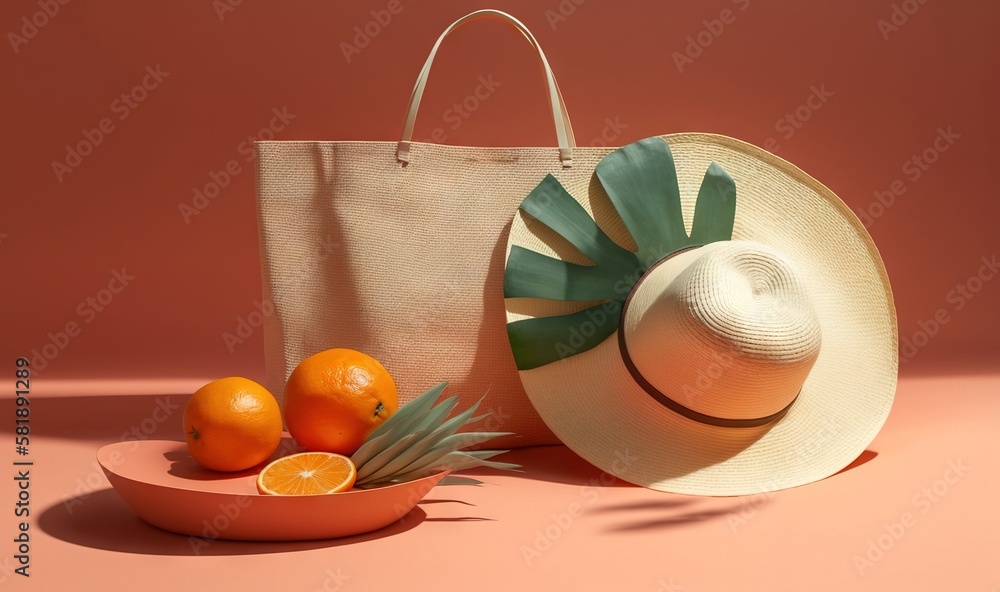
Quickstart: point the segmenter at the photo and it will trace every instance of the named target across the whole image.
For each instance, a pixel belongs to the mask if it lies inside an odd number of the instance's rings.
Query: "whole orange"
[[[281,409],[274,396],[257,382],[241,377],[227,377],[210,382],[194,393],[186,403],[183,415],[183,425],[189,451],[197,462],[208,469],[231,472],[250,468],[266,460],[278,447],[282,433]]]
[[[350,456],[358,449],[370,433],[398,409],[397,387],[388,372],[376,359],[352,349],[338,348],[320,352],[304,359],[292,372],[285,387],[283,407],[286,426],[296,442],[306,450],[329,452]]]

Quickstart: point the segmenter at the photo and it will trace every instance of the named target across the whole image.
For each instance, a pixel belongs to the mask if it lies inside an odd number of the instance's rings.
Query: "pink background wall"
[[[678,130],[727,134],[772,149],[830,187],[865,220],[884,258],[895,291],[901,338],[921,346],[903,350],[903,374],[980,368],[997,358],[1000,282],[983,262],[997,256],[1000,213],[995,177],[1000,39],[995,33],[1000,4],[979,2],[823,2],[720,0],[692,3],[582,0],[396,1],[243,3],[219,13],[226,0],[185,3],[73,2],[47,17],[36,1],[4,1],[0,16],[7,43],[0,51],[4,82],[0,108],[6,114],[0,225],[0,261],[4,277],[0,359],[48,350],[47,368],[35,368],[39,386],[64,379],[129,377],[197,380],[234,374],[263,379],[263,337],[259,328],[237,345],[223,340],[254,312],[261,295],[252,162],[248,150],[251,139],[395,140],[416,74],[437,34],[452,20],[476,8],[495,7],[511,12],[535,31],[562,85],[580,145],[609,140],[612,146]],[[528,45],[498,23],[481,23],[461,30],[444,46],[425,95],[415,137],[428,138],[440,127],[450,145],[554,145],[541,76]],[[450,107],[475,92],[481,76],[500,83],[467,119],[457,119]],[[196,189],[214,195],[196,215],[180,211],[194,203]],[[375,37],[355,39],[366,27]]]

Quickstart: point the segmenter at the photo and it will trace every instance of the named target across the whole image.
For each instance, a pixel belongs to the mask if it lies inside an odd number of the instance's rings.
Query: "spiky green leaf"
[[[362,466],[395,442],[401,437],[428,426],[414,426],[428,415],[434,403],[443,391],[448,383],[444,382],[436,386],[404,405],[373,431],[358,450],[352,455],[351,459],[357,467]],[[429,421],[433,421],[435,416],[432,415]],[[451,407],[455,406],[453,401]]]
[[[432,407],[446,387],[448,383],[442,382],[420,395],[401,407],[384,422],[374,430],[370,437],[375,437],[392,429],[402,424],[407,424],[414,421],[425,413]]]
[[[428,433],[425,429],[420,431],[408,434],[402,437],[388,446],[381,452],[370,460],[357,468],[358,472],[357,479],[363,480],[369,475],[377,471],[402,453],[415,442]]]
[[[423,394],[401,408],[367,439],[352,458],[358,469],[358,478],[354,486],[365,488],[390,483],[397,483],[428,475],[428,468],[434,466],[478,466],[489,463],[499,467],[506,464],[486,460],[496,454],[483,455],[478,450],[475,455],[453,456],[461,448],[477,444],[498,436],[512,434],[508,432],[470,432],[455,434],[458,430],[489,415],[473,416],[482,399],[454,417],[446,419],[457,403],[459,397],[451,397],[433,407],[444,388],[444,383]],[[469,465],[474,459],[479,465]]]
[[[445,470],[452,472],[483,466],[496,469],[507,470],[519,470],[522,466],[512,463],[505,463],[487,460],[476,456],[471,453],[460,451],[456,451],[443,456],[434,463],[394,477],[377,482],[379,484],[387,484],[391,482],[402,482],[422,478],[440,471]]]
[[[417,458],[406,464],[398,467],[394,472],[403,474],[433,465],[448,454],[463,448],[481,443],[500,436],[511,435],[511,432],[465,432],[451,435],[436,441],[430,438],[425,441],[433,447],[428,449]],[[372,475],[370,480],[374,481],[385,475]]]

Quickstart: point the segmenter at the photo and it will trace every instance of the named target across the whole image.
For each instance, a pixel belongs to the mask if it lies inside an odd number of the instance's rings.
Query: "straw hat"
[[[854,461],[872,441],[888,415],[895,390],[898,366],[896,317],[887,275],[875,245],[858,219],[830,190],[781,158],[738,140],[710,134],[677,134],[645,139],[610,153],[598,164],[589,184],[563,187],[551,174],[525,199],[511,224],[504,281],[509,338],[526,393],[550,429],[570,448],[604,471],[636,484],[669,492],[710,495],[753,494],[801,485],[832,475]]]

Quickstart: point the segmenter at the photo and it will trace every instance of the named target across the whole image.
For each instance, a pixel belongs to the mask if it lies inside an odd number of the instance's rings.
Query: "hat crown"
[[[635,368],[650,385],[677,403],[697,413],[729,420],[749,420],[779,413],[795,400],[820,352],[821,336],[819,321],[802,280],[792,264],[774,249],[751,241],[721,241],[680,253],[651,268],[635,288],[624,319],[623,336]]]

